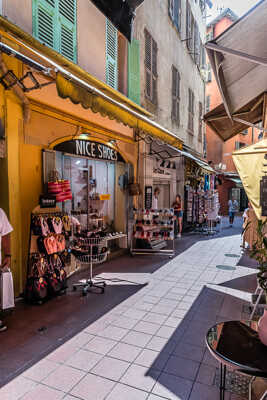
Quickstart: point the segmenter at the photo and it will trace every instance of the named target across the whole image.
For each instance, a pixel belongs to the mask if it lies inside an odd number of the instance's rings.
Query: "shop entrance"
[[[101,213],[104,217],[105,223],[112,226],[114,225],[115,211],[115,164],[111,162],[93,160],[85,158],[74,157],[69,155],[63,155],[62,163],[63,175],[64,179],[70,180],[73,197],[72,202],[66,202],[65,209],[69,214],[73,210],[79,212],[83,215],[87,214],[87,209],[92,216],[96,213]],[[108,195],[108,200],[99,200],[104,195]],[[83,226],[88,222],[84,221],[81,221]]]
[[[168,183],[158,183],[160,184],[155,183],[153,186],[153,190],[154,192],[155,188],[159,188],[160,190],[160,192],[158,200],[158,208],[161,209],[166,208],[170,208],[170,184]]]

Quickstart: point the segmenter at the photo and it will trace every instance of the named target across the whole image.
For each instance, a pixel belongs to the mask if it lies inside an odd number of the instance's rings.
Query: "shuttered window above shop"
[[[169,15],[174,24],[178,31],[181,31],[181,0],[169,0]]]
[[[76,18],[76,0],[33,0],[33,35],[42,43],[54,49],[70,60],[76,62],[77,60]]]
[[[113,24],[106,18],[106,83],[116,90],[118,89],[118,34],[117,30]]]
[[[188,129],[189,133],[193,134],[194,132],[194,94],[193,92],[189,87],[188,92]]]
[[[172,66],[172,108],[171,117],[174,122],[178,125],[180,124],[180,76],[179,72],[175,66]]]
[[[146,96],[153,104],[157,105],[157,52],[158,52],[157,48],[157,44],[147,30],[145,30],[145,78],[146,82],[145,91]]]
[[[140,105],[140,43],[137,39],[133,39],[131,43],[128,44],[128,96],[131,100]]]
[[[202,122],[203,114],[203,106],[202,102],[199,102],[199,118],[198,135],[198,141],[201,142],[202,142],[202,132],[203,126]]]

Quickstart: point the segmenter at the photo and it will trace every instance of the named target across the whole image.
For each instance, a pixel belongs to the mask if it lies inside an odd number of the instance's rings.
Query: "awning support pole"
[[[204,46],[208,49],[213,50],[216,52],[228,54],[233,55],[248,61],[254,62],[254,63],[262,65],[267,66],[267,59],[262,58],[260,57],[254,56],[235,50],[222,46],[218,45],[214,43],[208,43]]]

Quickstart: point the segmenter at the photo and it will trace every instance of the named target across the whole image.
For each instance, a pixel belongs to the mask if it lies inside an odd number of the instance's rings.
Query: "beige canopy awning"
[[[215,77],[221,93],[226,112],[231,121],[233,121],[233,114],[237,112],[256,98],[262,93],[267,91],[267,48],[266,44],[267,32],[267,0],[260,0],[258,4],[233,24],[219,36],[206,44],[206,48]]]
[[[233,160],[242,182],[247,195],[254,209],[258,219],[261,218],[262,213],[260,201],[260,182],[263,176],[265,176],[267,172],[266,168],[267,164],[267,139],[263,139],[255,144],[248,146],[237,151],[233,153]]]
[[[266,104],[267,98],[267,93],[258,96],[236,112],[232,115],[232,119],[230,119],[226,111],[225,107],[223,103],[218,106],[209,112],[204,116],[204,120],[209,127],[216,133],[217,133],[222,140],[225,141],[238,134],[246,129],[252,124],[252,125],[264,120],[265,109],[264,104]],[[244,123],[247,122],[248,124]]]

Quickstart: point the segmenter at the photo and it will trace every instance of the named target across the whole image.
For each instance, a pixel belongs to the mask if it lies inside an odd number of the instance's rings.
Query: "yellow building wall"
[[[32,119],[26,124],[24,120],[23,105],[12,90],[5,91],[0,84],[0,116],[5,123],[6,145],[6,158],[0,160],[0,207],[6,211],[14,230],[11,237],[12,267],[16,297],[24,291],[26,277],[29,239],[30,218],[31,212],[38,203],[39,196],[42,192],[42,150],[49,147],[49,144],[60,136],[65,137],[69,129],[73,135],[81,123],[77,119],[77,125],[60,118],[44,118],[44,114],[39,114],[38,123],[36,123],[36,112],[30,112]],[[124,165],[118,165],[116,169],[116,230],[120,231],[125,230],[126,224],[125,216],[126,212],[125,192],[118,187],[118,177],[126,171]],[[129,163],[133,164],[136,172],[137,148],[136,143],[129,143],[117,140],[118,149]],[[8,69],[12,69],[19,77],[22,73],[22,64],[14,58],[3,56],[5,62]],[[109,142],[109,136],[102,136],[102,141]],[[114,133],[115,121],[109,121]],[[55,98],[51,97],[51,107]],[[119,132],[122,124],[117,124]],[[96,138],[101,138],[101,134],[97,134]],[[103,129],[107,130],[107,126]]]
[[[30,219],[31,211],[39,204],[39,197],[42,192],[42,148],[39,146],[27,145],[22,142],[20,144],[20,191],[22,218],[21,216],[22,224],[22,259],[21,268],[23,285],[26,277],[27,265],[30,226]]]

